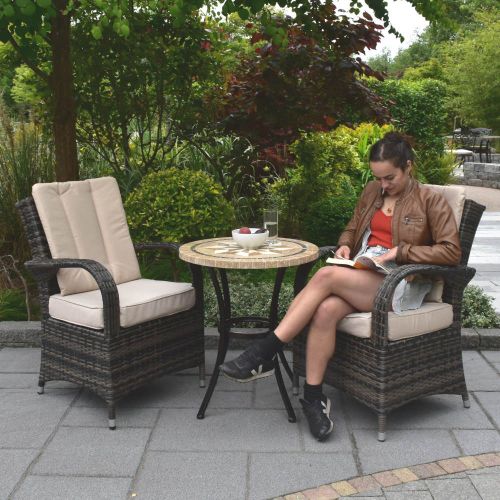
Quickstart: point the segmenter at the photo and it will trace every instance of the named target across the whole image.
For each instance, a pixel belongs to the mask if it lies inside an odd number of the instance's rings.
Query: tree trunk
[[[71,14],[64,14],[68,4],[68,0],[55,0],[57,15],[52,19],[51,42],[53,71],[51,77],[51,83],[53,98],[53,129],[55,145],[56,169],[56,181],[78,180],[79,176],[76,139],[76,107],[74,95],[73,76],[70,49],[70,30]]]

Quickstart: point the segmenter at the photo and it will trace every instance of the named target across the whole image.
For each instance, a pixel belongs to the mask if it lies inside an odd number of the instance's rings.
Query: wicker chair
[[[471,200],[465,200],[461,217],[459,229],[462,251],[461,264],[456,266],[418,265],[403,265],[386,277],[379,288],[372,313],[367,313],[368,338],[360,338],[341,330],[344,324],[340,322],[337,332],[336,351],[328,365],[324,380],[328,384],[340,389],[375,411],[378,416],[378,441],[385,441],[386,416],[389,412],[411,401],[433,394],[461,394],[465,408],[470,406],[463,369],[461,345],[461,309],[464,288],[475,274],[475,270],[467,266],[469,255],[476,230],[485,207]],[[442,307],[448,308],[449,318],[444,327],[423,331],[410,338],[391,340],[390,336],[395,327],[396,315],[390,311],[392,295],[398,283],[405,277],[416,273],[441,278],[445,281],[442,296]],[[298,393],[299,376],[305,376],[305,355],[306,335],[302,334],[295,341],[293,347],[294,393]],[[322,247],[320,254],[324,258],[334,247]],[[439,304],[424,303],[421,312],[426,308],[438,308]],[[410,332],[396,332],[405,336]],[[411,315],[413,311],[406,311],[405,315]]]
[[[114,267],[113,262],[86,258],[85,249],[77,252],[54,250],[54,235],[48,237],[47,224],[53,234],[55,222],[46,219],[55,216],[43,206],[44,199],[30,197],[17,203],[34,259],[24,264],[37,281],[41,308],[41,362],[38,393],[43,394],[45,382],[52,380],[66,380],[85,387],[105,400],[108,406],[109,428],[115,429],[115,405],[123,397],[155,378],[165,374],[199,366],[200,386],[204,386],[203,284],[201,270],[198,266],[190,265],[193,283],[176,283],[141,279],[140,274],[130,281],[118,283],[115,275],[123,271],[121,262]],[[118,188],[113,178],[104,178],[87,181],[34,185],[34,197],[36,188],[49,188],[66,197],[62,204],[68,203],[68,195],[80,203],[86,196],[81,193],[82,186],[97,185],[106,187],[106,198],[98,210],[116,209],[113,214],[104,212],[105,217],[119,223],[122,236],[115,244],[129,249],[137,266],[135,272],[139,273],[135,251],[156,251],[178,252],[178,245],[172,243],[132,244],[129,234]],[[64,273],[81,273],[95,285],[90,290],[77,293],[61,293],[62,287],[71,287],[82,275],[60,275]],[[81,222],[82,210],[73,213],[72,228]],[[63,229],[59,224],[55,228],[60,234]],[[89,227],[84,227],[83,236],[88,233]],[[95,247],[92,240],[91,253]],[[73,196],[71,189],[77,189]],[[62,286],[61,279],[67,280]]]

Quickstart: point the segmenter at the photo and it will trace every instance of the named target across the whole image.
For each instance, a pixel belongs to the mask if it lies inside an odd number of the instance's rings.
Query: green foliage
[[[386,111],[358,76],[363,75],[382,77],[355,57],[359,51],[376,45],[380,37],[379,26],[366,19],[359,19],[355,22],[332,11],[324,11],[318,7],[315,22],[325,24],[325,34],[316,40],[307,35],[303,26],[287,19],[282,22],[282,27],[286,30],[287,42],[286,47],[279,47],[273,44],[273,37],[266,28],[253,30],[252,43],[268,42],[262,47],[257,47],[253,56],[245,58],[231,79],[229,87],[223,99],[219,115],[226,130],[247,138],[260,150],[262,155],[274,164],[278,171],[289,162],[286,156],[288,145],[297,140],[302,132],[331,130],[340,123],[350,122],[355,113],[381,120],[387,117]],[[347,37],[343,35],[347,32],[351,34]]]
[[[359,124],[355,129],[344,126],[340,126],[334,131],[334,135],[339,136],[343,136],[348,137],[356,150],[361,163],[361,187],[363,187],[373,178],[369,163],[369,154],[372,145],[383,137],[387,133],[394,130],[394,126],[390,124],[380,125],[369,122]]]
[[[269,189],[269,195],[276,203],[280,211],[280,233],[289,236],[302,236],[308,224],[306,220],[311,221],[314,216],[313,204],[321,200],[326,200],[332,197],[343,197],[350,198],[356,190],[351,180],[359,179],[361,172],[361,163],[351,138],[333,133],[318,132],[305,134],[293,144],[291,149],[296,158],[296,166],[287,170],[287,176],[276,181]],[[324,201],[325,207],[322,211],[336,211],[335,206]],[[334,227],[335,223],[331,221],[330,226]],[[326,233],[334,229],[325,229]]]
[[[227,235],[234,224],[234,209],[222,195],[222,187],[204,172],[170,168],[157,172],[148,174],[126,200],[125,207],[132,236],[135,241],[154,242],[164,241],[177,242],[184,242],[204,238]]]
[[[446,154],[441,155],[433,154],[421,156],[417,153],[416,162],[416,166],[417,176],[421,182],[430,184],[445,185],[449,184],[453,176],[453,172],[457,165],[457,161],[454,154]]]
[[[463,327],[492,328],[500,327],[500,321],[492,305],[493,298],[487,295],[480,287],[473,285],[468,285],[464,292],[462,311],[462,323]]]
[[[310,209],[305,215],[303,221],[303,233],[306,240],[314,243],[319,246],[335,244],[352,216],[357,200],[357,194],[350,183],[346,182],[346,178],[342,178],[337,187],[336,191],[327,197],[320,198],[311,204]]]
[[[15,203],[21,199],[31,195],[32,185],[38,182],[49,182],[53,180],[54,172],[54,155],[52,143],[44,134],[40,126],[32,122],[13,121],[0,101],[0,255],[9,254],[14,255],[16,259],[22,262],[28,258],[30,254],[18,214],[15,208]]]
[[[24,291],[16,289],[0,289],[0,321],[24,321],[28,319],[27,311]]]
[[[445,107],[446,87],[443,83],[436,80],[427,79],[418,81],[394,80],[386,80],[382,82],[372,81],[371,84],[376,93],[382,97],[387,106],[389,106],[397,129],[414,137],[416,141],[416,149],[421,150],[423,154],[443,154],[443,145],[442,136],[446,129],[446,114]]]
[[[500,31],[500,8],[484,14],[477,15],[476,18],[480,25],[478,29],[458,40],[445,49],[446,58],[444,70],[445,76],[448,81],[451,97],[449,105],[453,113],[463,117],[468,123],[483,127],[489,127],[495,130],[500,131],[500,86],[497,81],[500,73],[500,60],[498,46],[498,35]]]
[[[432,58],[423,62],[417,66],[408,68],[405,71],[403,77],[406,81],[407,80],[417,81],[425,79],[432,79],[436,80],[443,81],[445,77],[442,62],[436,58]]]
[[[249,314],[253,314],[263,316],[267,316],[269,311],[273,292],[274,282],[270,280],[265,280],[257,283],[253,283],[240,278],[238,281],[230,281],[230,286],[232,313],[235,316],[245,316]],[[217,300],[211,283],[207,279],[204,288],[205,326],[209,327],[213,327],[217,326],[218,314]],[[293,298],[293,284],[289,283],[283,283],[280,294],[278,312],[278,321],[283,318]]]

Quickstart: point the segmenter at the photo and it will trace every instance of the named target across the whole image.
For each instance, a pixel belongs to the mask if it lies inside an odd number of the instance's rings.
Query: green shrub
[[[418,179],[422,182],[430,184],[443,185],[449,184],[453,176],[453,172],[457,164],[456,158],[453,154],[433,155],[422,155],[417,154],[416,161],[416,171]]]
[[[462,323],[464,327],[491,328],[499,327],[500,323],[499,319],[492,305],[493,298],[487,295],[480,287],[473,285],[468,285],[464,292],[462,312]]]
[[[232,316],[245,316],[250,314],[268,317],[274,285],[274,281],[262,281],[258,283],[253,283],[245,281],[230,283],[231,302],[232,312]],[[209,327],[213,327],[217,326],[218,312],[217,302],[214,290],[212,284],[207,280],[204,287],[205,326]],[[293,284],[284,282],[281,289],[279,301],[278,314],[278,321],[283,318],[293,298]]]
[[[333,197],[349,197],[360,187],[361,163],[352,142],[351,138],[333,133],[309,133],[303,135],[301,139],[293,144],[291,150],[296,158],[296,166],[287,170],[287,176],[276,181],[269,189],[269,196],[276,204],[280,212],[280,235],[304,237],[308,221],[315,217],[315,204],[324,200],[325,206],[329,204],[327,200]]]
[[[439,155],[443,153],[444,146],[442,136],[446,129],[446,111],[445,107],[446,91],[446,85],[438,80],[426,79],[415,81],[388,79],[382,82],[371,80],[370,85],[377,94],[381,96],[390,110],[395,122],[396,128],[414,137],[417,142],[416,148],[422,156],[428,154]]]
[[[310,210],[304,217],[304,222],[303,233],[306,240],[314,243],[319,246],[335,244],[351,217],[357,201],[357,194],[349,183],[341,182],[336,191],[333,195],[319,199],[311,204]]]
[[[227,236],[234,223],[234,210],[230,204],[222,195],[222,187],[207,174],[201,171],[196,172],[185,169],[170,168],[157,172],[148,174],[126,200],[125,207],[132,236],[135,241],[162,241],[183,242],[219,236]]]
[[[2,289],[0,292],[0,321],[23,321],[28,319],[26,303],[26,298],[23,290],[13,289]]]
[[[10,254],[14,256],[16,260],[23,262],[29,258],[30,254],[28,244],[21,226],[21,222],[15,206],[17,201],[31,195],[32,185],[38,182],[49,182],[53,180],[54,172],[54,155],[52,143],[44,133],[40,126],[32,122],[14,121],[0,100],[0,255]]]

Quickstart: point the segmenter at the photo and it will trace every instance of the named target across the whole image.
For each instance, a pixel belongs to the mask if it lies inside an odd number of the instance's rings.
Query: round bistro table
[[[197,415],[198,419],[203,419],[218,380],[220,365],[224,362],[227,352],[230,338],[237,337],[251,339],[264,337],[274,330],[277,324],[279,294],[286,270],[290,267],[297,267],[294,284],[295,295],[303,288],[310,270],[319,256],[318,246],[305,241],[278,237],[273,245],[266,245],[254,250],[246,250],[237,245],[232,238],[214,238],[186,243],[179,248],[179,257],[186,262],[208,268],[217,299],[219,312],[219,320],[218,324],[219,340],[216,362],[206,393]],[[231,269],[239,270],[266,269],[277,268],[270,308],[268,316],[251,315],[245,316],[233,316],[231,310],[230,290],[226,270]],[[276,379],[290,422],[296,422],[296,417],[288,396],[281,373],[278,356],[274,359]],[[281,350],[279,356],[288,375],[292,378],[292,372]]]

